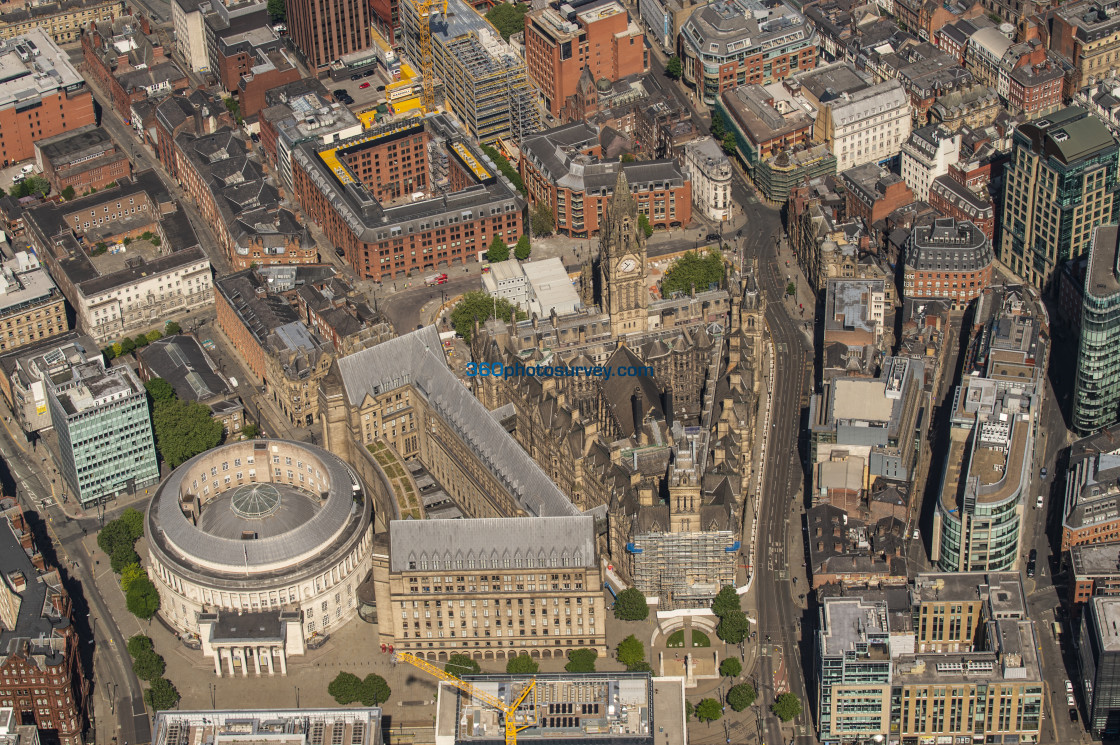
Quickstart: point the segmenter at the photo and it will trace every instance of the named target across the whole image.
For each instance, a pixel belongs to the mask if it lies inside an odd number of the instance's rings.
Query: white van
[[[34,169],[34,164],[25,164],[21,169],[21,173],[25,175],[32,173]]]
[[[1044,504],[1044,499],[1042,495],[1038,495],[1036,502],[1036,509],[1042,509]]]

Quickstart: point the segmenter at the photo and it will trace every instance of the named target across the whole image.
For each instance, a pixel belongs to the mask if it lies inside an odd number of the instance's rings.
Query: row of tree
[[[500,236],[495,236],[486,253],[486,257],[489,262],[498,262],[508,260],[510,255],[510,248]],[[515,258],[521,262],[529,258],[531,251],[531,245],[529,235],[522,235],[515,244],[514,251]]]
[[[123,511],[120,517],[106,524],[97,535],[98,546],[109,556],[111,569],[120,576],[120,585],[125,594],[127,607],[136,616],[146,620],[151,618],[159,608],[159,595],[154,585],[140,565],[140,558],[135,549],[135,544],[143,535],[144,514],[132,507]]]
[[[166,710],[175,707],[181,696],[172,682],[163,677],[166,667],[164,658],[155,651],[152,641],[148,636],[136,635],[127,640],[127,650],[133,659],[133,669],[139,679],[149,683],[149,688],[143,692],[145,703],[155,711]]]
[[[163,338],[165,335],[169,336],[181,333],[181,328],[179,324],[170,320],[165,326],[165,332],[161,332],[157,329],[144,334],[140,334],[135,337],[127,337],[106,347],[102,351],[106,359],[110,360],[135,351]],[[106,244],[100,243],[95,247],[94,252],[102,249]]]
[[[152,378],[144,384],[151,399],[153,425],[157,449],[161,457],[172,469],[198,454],[215,447],[222,442],[223,430],[221,422],[214,420],[210,408],[201,403],[179,399],[171,385],[163,378]]]
[[[385,679],[378,675],[371,673],[363,679],[349,672],[340,672],[331,682],[328,686],[328,692],[338,704],[343,705],[358,702],[365,706],[377,706],[388,701],[391,695],[391,689]]]

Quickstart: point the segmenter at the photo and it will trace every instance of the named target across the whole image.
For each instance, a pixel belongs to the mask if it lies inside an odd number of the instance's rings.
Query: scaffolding
[[[734,585],[739,543],[733,530],[714,531],[673,532],[650,532],[634,536],[627,549],[633,558],[633,577],[635,586],[648,596],[656,595],[670,608],[707,607],[723,585]]]
[[[542,128],[539,100],[529,81],[525,64],[476,11],[461,0],[450,0],[448,16],[430,25],[430,34],[423,33],[425,27],[416,4],[411,2],[402,3],[402,24],[404,28],[404,53],[412,59],[423,59],[426,53],[431,55],[430,73],[442,83],[445,104],[474,138],[483,143],[492,143],[504,136],[519,141]],[[424,49],[425,41],[431,45],[429,50]]]

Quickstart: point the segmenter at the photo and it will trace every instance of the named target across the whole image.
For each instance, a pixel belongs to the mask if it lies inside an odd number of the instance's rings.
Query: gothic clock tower
[[[649,295],[646,285],[647,273],[647,252],[645,235],[638,225],[638,206],[631,193],[626,176],[620,165],[613,195],[605,211],[600,227],[600,267],[601,307],[610,317],[613,336],[647,331]]]

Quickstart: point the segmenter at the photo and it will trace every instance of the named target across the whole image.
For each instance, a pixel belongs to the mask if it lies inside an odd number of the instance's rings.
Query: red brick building
[[[1117,557],[1120,553],[1120,542],[1087,545],[1075,545],[1068,550],[1069,566],[1072,576],[1070,587],[1070,601],[1075,604],[1087,603],[1093,596],[1120,596],[1120,571],[1117,567]]]
[[[76,194],[83,194],[93,189],[101,189],[131,174],[131,164],[126,154],[117,145],[106,130],[91,124],[73,131],[35,142],[36,161],[55,192],[60,192],[71,186]]]
[[[874,163],[869,163],[848,169],[840,175],[846,190],[846,208],[848,218],[859,217],[863,219],[869,228],[899,208],[913,203],[915,199],[912,190],[899,176]]]
[[[675,160],[642,161],[623,164],[616,162],[600,162],[598,133],[585,122],[576,122],[524,138],[521,149],[520,173],[528,191],[531,205],[543,201],[552,209],[558,232],[574,237],[587,238],[598,234],[600,221],[611,198],[619,166],[626,170],[634,199],[654,228],[680,227],[691,223],[692,185]]]
[[[95,117],[92,96],[79,73],[69,62],[66,56],[42,29],[34,29],[21,37],[27,59],[19,58],[29,79],[36,74],[39,105],[30,106],[18,95],[15,86],[0,98],[0,160],[4,166],[31,158],[35,155],[34,142],[95,123]],[[36,55],[25,45],[31,41],[40,53]],[[15,77],[18,73],[14,70],[11,75]]]
[[[331,62],[353,52],[369,49],[372,45],[371,30],[371,7],[368,0],[334,0],[327,2],[320,0],[289,0],[287,7],[287,23],[291,40],[313,73],[326,69]]]
[[[299,80],[301,76],[299,71],[284,49],[280,49],[259,55],[256,65],[251,67],[249,72],[241,77],[238,83],[239,102],[241,115],[246,118],[256,116],[265,106],[265,93],[274,88]]]
[[[147,18],[141,15],[122,17],[100,27],[93,22],[82,32],[82,45],[87,72],[111,98],[114,109],[129,123],[132,103],[149,97],[186,89],[190,86],[187,76],[166,54],[162,44],[151,34]],[[123,45],[127,51],[119,51]]]
[[[17,721],[35,724],[44,742],[56,741],[62,745],[81,745],[90,685],[82,673],[78,634],[71,620],[72,604],[57,570],[46,565],[44,558],[34,544],[31,530],[21,510],[12,498],[0,499],[0,562],[5,576],[0,582],[0,676],[0,707],[13,707]]]
[[[1064,71],[1052,60],[1047,57],[1040,45],[1038,54],[1031,56],[1043,58],[1041,60],[1018,66],[1010,75],[1008,100],[1010,108],[1014,111],[1021,111],[1032,119],[1041,113],[1053,111],[1061,107],[1063,100],[1063,85]]]
[[[919,225],[913,229],[906,253],[903,294],[907,298],[928,298],[947,300],[956,309],[962,309],[982,294],[991,283],[994,255],[990,240],[972,223],[951,218],[937,218],[932,225]]]
[[[391,122],[336,144],[307,142],[296,147],[292,157],[294,188],[307,220],[314,220],[359,276],[380,281],[406,276],[410,272],[449,268],[479,259],[496,236],[511,245],[524,233],[524,202],[514,188],[490,166],[482,152],[467,139],[462,129],[445,115]],[[431,197],[423,188],[427,178],[428,139],[442,139],[452,191],[443,196]]]
[[[627,76],[645,71],[649,65],[642,32],[620,3],[613,1],[580,11],[574,10],[566,14],[551,7],[532,12],[525,16],[525,56],[528,75],[541,91],[546,107],[553,116],[558,116],[569,98],[577,94],[581,74],[587,66],[595,81],[605,79],[613,82]]]

